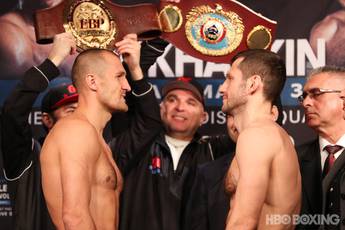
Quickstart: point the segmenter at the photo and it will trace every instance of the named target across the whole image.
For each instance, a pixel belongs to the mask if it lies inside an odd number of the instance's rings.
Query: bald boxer
[[[119,218],[119,195],[122,189],[123,180],[119,170],[112,156],[111,151],[102,136],[104,127],[111,117],[112,112],[125,112],[128,108],[125,101],[126,92],[131,90],[125,76],[125,71],[118,57],[112,51],[91,49],[80,54],[73,65],[72,78],[79,94],[78,106],[74,113],[67,118],[58,122],[49,133],[43,146],[41,155],[42,181],[43,189],[48,209],[54,223],[58,230],[69,229],[106,229],[113,230],[117,229]],[[130,68],[132,76],[142,74],[139,64],[140,45],[136,40],[135,34],[125,36],[118,51],[122,54],[126,54],[126,63],[130,66],[136,68]]]

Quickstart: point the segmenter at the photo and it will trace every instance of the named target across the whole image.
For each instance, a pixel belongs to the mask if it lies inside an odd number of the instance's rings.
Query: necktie
[[[333,165],[335,161],[335,157],[334,154],[344,147],[337,145],[326,145],[324,149],[328,154],[328,158],[327,156],[323,171],[323,177],[325,177]]]

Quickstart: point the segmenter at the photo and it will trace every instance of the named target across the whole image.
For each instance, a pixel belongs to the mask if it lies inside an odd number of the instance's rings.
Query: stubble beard
[[[125,103],[121,104],[121,105],[117,107],[117,111],[122,112],[127,112],[128,110],[128,105]]]
[[[227,99],[226,104],[223,104],[222,110],[225,114],[234,115],[235,112],[246,103],[246,99],[244,95],[234,98],[229,100],[229,98]]]

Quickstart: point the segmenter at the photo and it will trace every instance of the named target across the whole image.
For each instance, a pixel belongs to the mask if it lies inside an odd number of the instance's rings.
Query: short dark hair
[[[91,69],[96,70],[96,69],[100,72],[104,70],[100,66],[100,64],[104,63],[102,56],[103,55],[108,53],[117,56],[114,52],[110,51],[111,50],[101,49],[91,48],[80,53],[75,60],[73,64],[72,71],[72,80],[73,84],[77,89],[78,87],[79,75],[81,75],[83,71],[88,71]]]
[[[244,79],[248,79],[250,77],[254,75],[258,75],[262,78],[264,85],[263,93],[265,98],[272,103],[279,97],[282,90],[284,86],[286,79],[286,70],[284,60],[277,54],[267,50],[261,49],[251,49],[240,52],[234,56],[231,60],[232,65],[238,58],[244,58],[239,65],[239,69],[242,71]]]

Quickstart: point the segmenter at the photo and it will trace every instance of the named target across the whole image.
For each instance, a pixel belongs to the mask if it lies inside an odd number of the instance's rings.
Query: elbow
[[[81,213],[77,213],[72,211],[64,211],[62,217],[63,223],[66,229],[78,229],[77,227],[81,224],[83,219]]]
[[[251,218],[246,218],[248,219],[237,220],[232,223],[231,222],[229,226],[227,226],[226,230],[234,229],[245,230],[256,230],[258,226],[257,227],[258,223],[259,222],[255,219]]]

